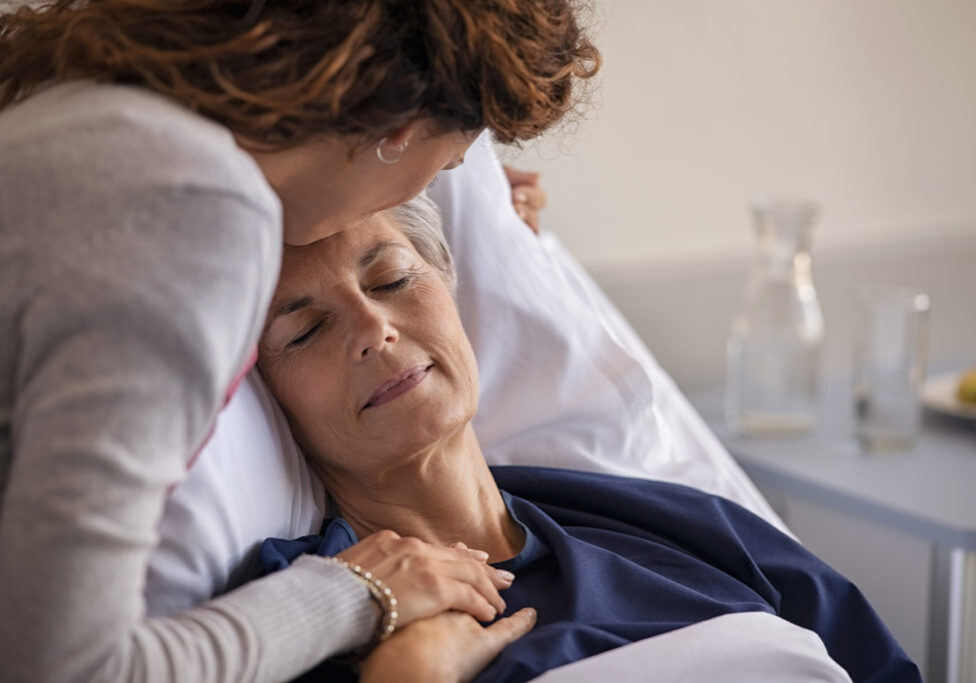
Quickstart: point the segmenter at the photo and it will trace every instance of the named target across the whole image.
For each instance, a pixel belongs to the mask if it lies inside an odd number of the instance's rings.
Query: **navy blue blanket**
[[[856,681],[921,682],[920,674],[856,587],[791,539],[735,503],[681,485],[554,469],[526,467],[496,467],[491,470],[511,512],[527,532],[527,543],[518,556],[495,566],[513,571],[518,578],[504,594],[509,614],[527,605],[538,610],[538,624],[531,633],[507,647],[476,680],[480,682],[527,681],[549,669],[729,612],[766,611],[819,634],[832,658]],[[266,572],[281,569],[303,553],[334,555],[357,541],[354,532],[343,519],[327,520],[323,534],[290,541],[274,539],[265,542],[260,555]],[[308,680],[356,680],[349,672],[329,661],[308,674]]]

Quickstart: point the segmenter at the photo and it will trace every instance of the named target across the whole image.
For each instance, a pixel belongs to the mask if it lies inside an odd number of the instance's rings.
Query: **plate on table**
[[[928,409],[941,413],[967,419],[976,420],[976,405],[960,401],[957,397],[957,388],[964,372],[952,372],[937,375],[926,380],[922,390],[922,402]]]

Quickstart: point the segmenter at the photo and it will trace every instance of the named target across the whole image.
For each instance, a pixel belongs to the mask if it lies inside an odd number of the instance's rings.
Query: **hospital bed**
[[[469,149],[464,166],[439,176],[428,191],[441,208],[459,274],[458,307],[478,360],[481,388],[475,428],[488,463],[558,467],[664,480],[690,485],[734,500],[788,533],[781,520],[709,430],[636,334],[552,234],[535,235],[520,221],[509,201],[510,190],[488,137],[484,135]],[[325,514],[327,494],[307,469],[282,414],[255,371],[251,372],[220,416],[214,434],[182,482],[170,495],[160,527],[160,545],[151,562],[145,593],[150,615],[179,611],[236,586],[247,575],[257,544],[266,537],[296,537],[317,531]],[[830,660],[818,636],[768,614],[734,614],[687,627],[550,671],[538,681],[646,680],[803,681],[846,681],[848,676]]]

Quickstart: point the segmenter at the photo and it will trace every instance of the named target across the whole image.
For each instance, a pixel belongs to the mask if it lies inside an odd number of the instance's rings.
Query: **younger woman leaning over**
[[[46,6],[0,13],[0,678],[4,681],[272,681],[292,678],[330,655],[367,647],[382,624],[367,586],[343,565],[306,557],[285,571],[173,617],[146,619],[142,595],[147,563],[167,492],[191,464],[236,378],[249,367],[280,265],[281,243],[308,244],[416,195],[440,170],[460,164],[469,143],[486,126],[502,141],[528,140],[571,110],[578,82],[595,72],[599,55],[582,33],[571,1],[451,0],[58,0]],[[401,625],[452,610],[488,620],[505,608],[498,592],[511,580],[484,563],[479,552],[432,545],[387,531],[364,538],[340,555],[370,571],[398,596]],[[531,613],[524,613],[494,629],[445,634],[476,671],[502,644],[531,627]]]

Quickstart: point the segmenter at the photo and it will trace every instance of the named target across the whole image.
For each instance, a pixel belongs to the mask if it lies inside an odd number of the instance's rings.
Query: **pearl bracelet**
[[[377,645],[390,637],[396,629],[398,621],[397,600],[392,590],[370,572],[358,565],[349,563],[337,557],[326,557],[325,559],[346,569],[353,573],[360,582],[366,586],[370,593],[371,598],[379,605],[382,615],[372,640],[361,652],[369,652]]]

